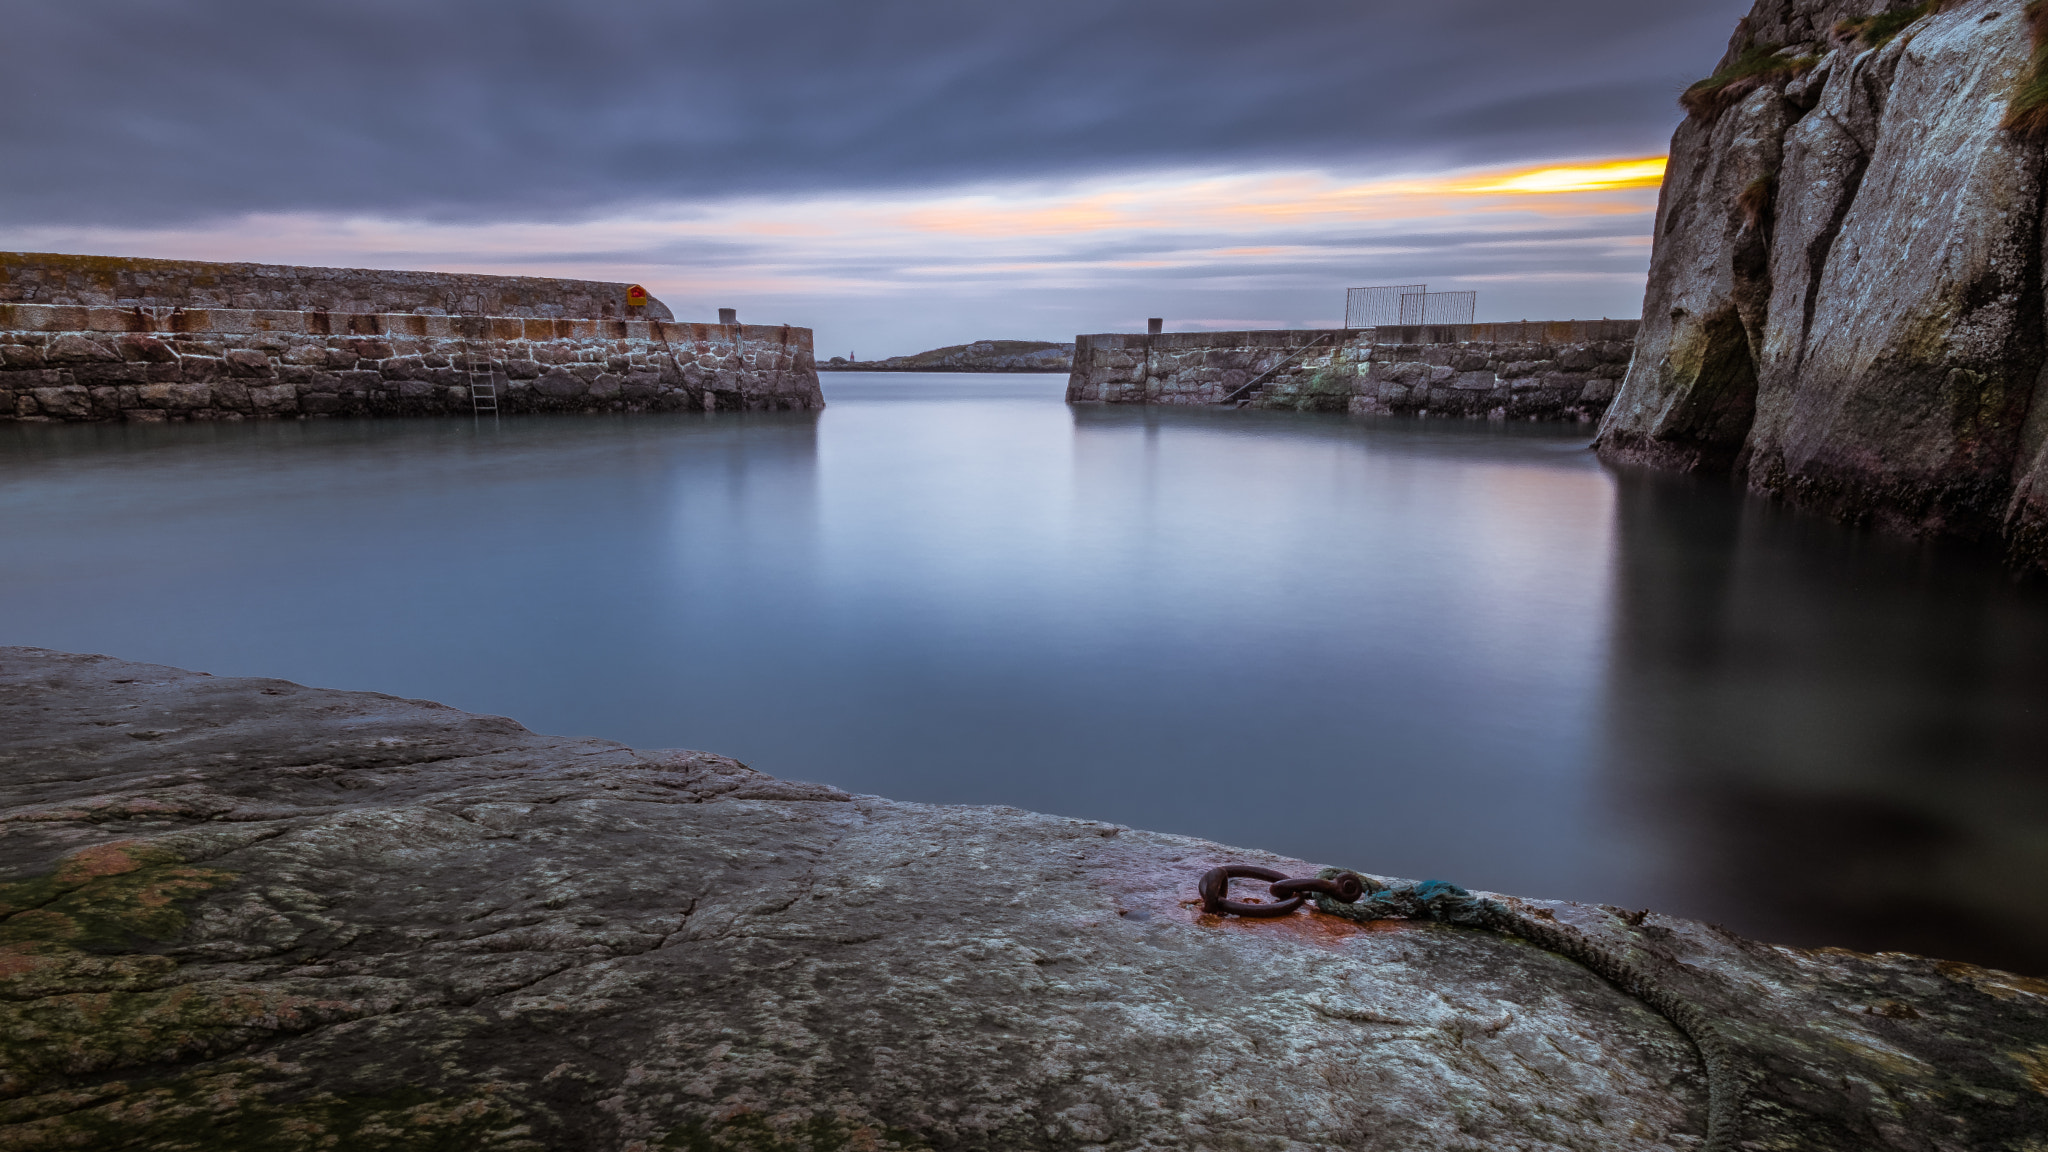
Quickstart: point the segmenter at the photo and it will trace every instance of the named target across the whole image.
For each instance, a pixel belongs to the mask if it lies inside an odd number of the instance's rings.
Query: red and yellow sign
[[[637,283],[628,287],[626,294],[626,303],[632,307],[641,307],[647,304],[649,298],[646,289]]]

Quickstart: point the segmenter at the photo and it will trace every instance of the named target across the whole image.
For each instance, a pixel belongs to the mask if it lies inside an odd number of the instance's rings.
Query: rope
[[[1459,927],[1483,929],[1517,937],[1583,965],[1623,991],[1649,1005],[1685,1035],[1698,1052],[1707,1079],[1709,1098],[1707,1135],[1701,1152],[1736,1152],[1741,1119],[1743,1074],[1729,1043],[1702,1007],[1657,982],[1633,956],[1604,946],[1566,925],[1525,916],[1494,900],[1481,898],[1454,884],[1437,879],[1391,888],[1369,878],[1337,868],[1323,868],[1318,877],[1324,880],[1357,875],[1367,894],[1352,904],[1323,893],[1314,895],[1316,907],[1325,913],[1361,922],[1387,918],[1427,919]]]

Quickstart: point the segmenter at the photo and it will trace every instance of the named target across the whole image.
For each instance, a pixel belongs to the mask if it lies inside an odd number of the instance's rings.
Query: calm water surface
[[[521,418],[0,429],[0,640],[417,697],[514,717],[539,731],[722,751],[772,773],[912,800],[1005,804],[1192,834],[1380,872],[1689,914],[1778,941],[1916,950],[2044,973],[2048,949],[2048,592],[2011,583],[1985,556],[1887,541],[1774,509],[1718,483],[1609,471],[1584,451],[1586,429],[1063,405],[1061,377],[831,375],[823,414]]]

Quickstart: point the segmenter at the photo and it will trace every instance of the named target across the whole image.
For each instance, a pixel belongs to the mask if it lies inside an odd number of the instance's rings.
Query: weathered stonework
[[[1643,996],[1515,936],[1409,920],[1357,922],[1312,912],[1261,922],[1203,915],[1192,888],[1206,868],[1231,860],[1313,875],[1314,865],[1181,837],[1020,811],[903,803],[769,777],[721,756],[547,736],[433,703],[38,650],[0,647],[0,1148],[423,1152],[453,1148],[530,1152],[911,1152],[1483,1150],[1658,1152],[1700,1148],[1708,1101],[1699,1053]],[[1734,1148],[1840,1152],[2031,1152],[2048,1129],[2048,982],[1924,957],[1776,947],[1656,913],[1502,897],[1516,911],[1630,958],[1644,980],[1697,1006],[1731,1054]]]
[[[226,310],[156,310],[0,304],[0,420],[80,422],[458,414],[473,412],[467,356],[487,357],[501,412],[550,412],[807,409],[823,407],[808,329],[781,326],[694,324],[648,321]]]
[[[1110,334],[1079,336],[1067,397],[1070,402],[1224,404],[1269,409],[1345,412],[1357,415],[1415,415],[1587,421],[1597,419],[1613,396],[1632,356],[1635,321],[1482,324],[1371,330],[1281,330],[1144,335]]]
[[[0,252],[0,302],[119,307],[326,311],[336,313],[410,313],[520,317],[673,320],[669,307],[650,296],[644,306],[627,303],[628,284],[553,278],[346,268],[333,268],[11,252]]]

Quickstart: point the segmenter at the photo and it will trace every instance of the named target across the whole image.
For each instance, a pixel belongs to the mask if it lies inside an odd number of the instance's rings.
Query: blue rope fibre
[[[1517,937],[1581,964],[1626,993],[1646,1003],[1675,1026],[1696,1048],[1705,1072],[1709,1091],[1708,1125],[1702,1152],[1736,1152],[1741,1116],[1743,1078],[1730,1045],[1704,1009],[1657,982],[1634,955],[1604,945],[1565,925],[1523,915],[1499,902],[1477,896],[1456,884],[1436,879],[1392,887],[1346,869],[1324,868],[1317,874],[1325,881],[1353,875],[1361,881],[1367,894],[1352,904],[1318,892],[1313,903],[1321,912],[1359,922],[1387,919],[1429,920],[1457,927],[1487,930]]]

